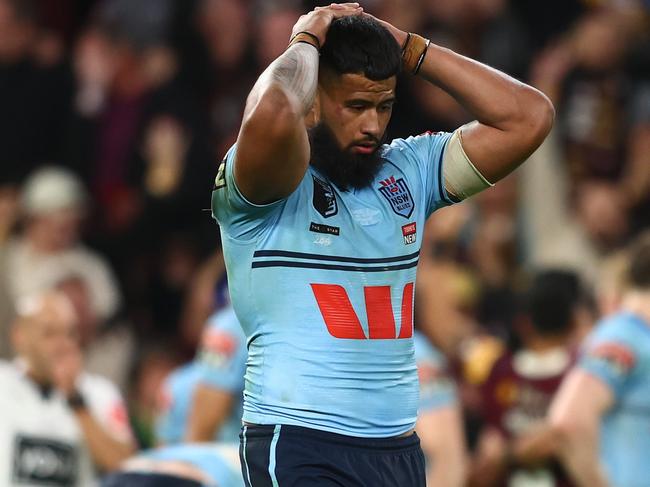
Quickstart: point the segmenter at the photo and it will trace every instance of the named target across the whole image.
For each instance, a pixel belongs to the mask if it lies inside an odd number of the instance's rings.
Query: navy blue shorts
[[[425,461],[418,436],[414,434],[407,437],[377,439],[352,437],[302,427],[283,425],[250,425],[244,427],[240,435],[240,458],[246,487],[309,487],[313,486],[368,487],[425,487]]]
[[[196,481],[165,474],[155,473],[123,472],[119,473],[115,473],[105,478],[101,483],[101,487],[200,487],[203,485]]]

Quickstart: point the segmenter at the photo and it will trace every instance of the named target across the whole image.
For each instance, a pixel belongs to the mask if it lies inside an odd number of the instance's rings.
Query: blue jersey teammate
[[[158,448],[141,452],[124,463],[119,471],[108,476],[102,481],[101,487],[244,487],[243,481],[239,472],[236,448],[231,445],[223,445],[206,443],[196,444],[188,443]]]
[[[436,209],[472,195],[509,173],[541,143],[552,125],[553,108],[543,94],[503,74],[369,16],[355,3],[319,7],[297,21],[288,49],[263,72],[249,96],[237,142],[220,166],[213,194],[213,213],[220,225],[232,301],[248,340],[241,453],[243,477],[248,486],[373,485],[420,486],[425,484],[425,462],[414,431],[418,402],[418,384],[413,342],[413,304],[415,273],[425,219]],[[444,88],[478,119],[450,134],[428,134],[382,144],[395,97],[396,76],[402,68]]]
[[[178,368],[170,374],[163,384],[161,406],[156,419],[156,436],[159,443],[169,445],[187,441],[216,441],[226,443],[237,443],[241,424],[245,366],[247,354],[245,337],[232,307],[228,306],[211,316],[202,335],[200,349],[195,360]],[[205,431],[200,438],[195,438],[197,428]]]

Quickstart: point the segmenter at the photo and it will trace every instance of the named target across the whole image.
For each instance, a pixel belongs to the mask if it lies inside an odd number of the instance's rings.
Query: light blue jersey
[[[202,337],[200,350],[194,361],[177,369],[168,376],[163,387],[164,400],[156,422],[156,431],[158,440],[166,444],[174,444],[182,441],[185,435],[194,392],[199,383],[203,383],[220,390],[232,393],[235,398],[232,411],[227,420],[216,433],[215,441],[234,443],[239,441],[238,435],[241,428],[244,376],[247,352],[246,347],[246,338],[232,308],[229,307],[211,316]]]
[[[420,394],[418,411],[421,413],[453,406],[457,401],[455,385],[448,373],[446,359],[442,353],[436,349],[424,335],[416,331],[414,334],[415,356],[418,372],[420,387]]]
[[[579,363],[579,367],[597,377],[609,386],[615,397],[615,404],[604,418],[601,431],[601,456],[612,487],[647,487],[650,483],[650,324],[646,323],[636,316],[628,313],[620,313],[602,321],[588,338],[583,355]]]
[[[211,480],[205,487],[244,487],[241,471],[238,467],[237,451],[231,452],[226,448],[205,443],[207,444],[187,444],[164,447],[145,451],[141,455],[151,460],[182,462],[190,464],[199,470]]]
[[[402,434],[415,426],[418,403],[418,384],[413,341],[413,302],[415,277],[425,220],[434,210],[452,203],[442,185],[442,155],[450,134],[428,134],[394,141],[381,149],[384,163],[373,182],[364,189],[341,192],[311,165],[293,194],[269,205],[255,205],[247,201],[236,187],[233,175],[234,147],[230,150],[220,168],[212,198],[213,213],[220,226],[232,302],[249,341],[244,400],[244,421],[257,424],[289,424],[360,437],[388,437]]]

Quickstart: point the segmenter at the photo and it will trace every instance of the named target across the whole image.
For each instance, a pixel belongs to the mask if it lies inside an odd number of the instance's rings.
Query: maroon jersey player
[[[502,465],[497,469],[491,468],[488,475],[484,467],[490,463],[490,459],[499,456],[496,452],[505,448],[508,441],[530,431],[544,419],[554,394],[573,362],[574,353],[570,344],[579,292],[578,280],[573,274],[561,271],[546,271],[537,275],[524,299],[524,314],[517,323],[516,329],[521,345],[513,350],[507,350],[495,363],[482,389],[484,426],[479,442],[473,483],[478,486],[521,487],[531,486],[556,487],[567,487],[571,485],[557,464],[552,463],[533,468],[519,468],[515,465]]]

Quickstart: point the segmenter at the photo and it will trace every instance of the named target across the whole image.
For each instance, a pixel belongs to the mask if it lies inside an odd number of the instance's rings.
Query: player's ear
[[[320,87],[319,87],[315,96],[313,104],[311,108],[305,117],[305,123],[308,129],[315,127],[320,121],[321,116],[320,115],[321,110],[320,109],[321,105],[320,100]]]

